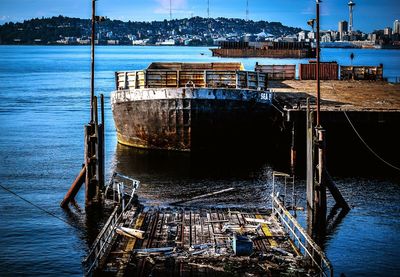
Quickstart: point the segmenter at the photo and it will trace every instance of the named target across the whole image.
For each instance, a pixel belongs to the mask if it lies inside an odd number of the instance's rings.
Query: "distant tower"
[[[393,34],[400,34],[400,22],[399,20],[395,20],[393,24]]]
[[[172,19],[172,0],[169,1],[170,7],[169,6],[170,10],[169,8],[170,15],[170,22]]]
[[[353,29],[353,7],[357,4],[351,0],[350,0],[348,4],[349,8],[349,32],[352,33]]]
[[[342,40],[344,35],[348,32],[348,22],[346,21],[339,21],[338,26],[338,31],[340,36],[340,40]]]
[[[210,15],[209,2],[209,0],[207,0],[207,16],[209,19]]]
[[[246,21],[248,21],[249,13],[248,4],[248,0],[246,0]]]

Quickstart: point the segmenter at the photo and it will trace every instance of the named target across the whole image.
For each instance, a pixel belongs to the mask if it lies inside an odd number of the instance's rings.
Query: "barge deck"
[[[361,111],[400,112],[400,84],[394,84],[382,81],[354,81],[332,80],[321,80],[321,111]],[[306,111],[306,101],[308,97],[311,98],[311,102],[315,102],[315,97],[316,85],[314,80],[285,80],[283,81],[269,81],[269,87],[271,92],[275,92],[275,98],[279,103],[293,107],[298,107],[301,111]]]

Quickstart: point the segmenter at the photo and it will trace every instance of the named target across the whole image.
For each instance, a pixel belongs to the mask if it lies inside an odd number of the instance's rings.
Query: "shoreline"
[[[158,45],[154,44],[146,45],[141,45],[119,44],[111,45],[109,44],[96,44],[96,46],[102,46],[121,47],[125,46],[140,47],[175,47],[196,48],[202,48],[207,47],[214,48],[218,48],[218,45],[192,45],[194,46],[186,45]],[[0,44],[0,46],[75,46],[80,47],[89,46],[90,48],[90,44],[58,44],[54,43],[56,44]],[[400,50],[400,47],[396,48],[373,48],[353,47],[321,47],[321,49],[341,49],[362,50]]]

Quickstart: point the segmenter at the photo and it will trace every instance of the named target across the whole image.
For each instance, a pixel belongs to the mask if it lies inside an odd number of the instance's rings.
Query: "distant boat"
[[[312,47],[311,43],[307,42],[286,42],[282,41],[278,42],[269,41],[263,42],[253,42],[231,41],[221,41],[219,47],[210,49],[212,52],[212,56],[223,57],[259,57],[282,58],[316,58],[316,53],[315,48]]]
[[[200,55],[204,55],[203,51],[202,53],[201,51]]]

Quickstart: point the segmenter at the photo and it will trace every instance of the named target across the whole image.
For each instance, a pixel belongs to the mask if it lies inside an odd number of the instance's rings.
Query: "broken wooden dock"
[[[284,206],[276,194],[272,196],[272,209],[232,209],[225,208],[205,209],[186,206],[144,207],[140,205],[132,205],[130,200],[123,210],[118,204],[109,220],[103,228],[85,260],[88,275],[125,276],[192,276],[213,276],[219,274],[227,276],[234,274],[274,275],[284,273],[305,275],[318,272],[323,276],[332,276],[333,271],[329,261],[325,256],[323,252],[313,241]],[[242,256],[232,243],[237,235],[242,235],[250,239],[252,246],[249,253]],[[135,235],[130,235],[127,231],[131,230]]]

